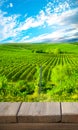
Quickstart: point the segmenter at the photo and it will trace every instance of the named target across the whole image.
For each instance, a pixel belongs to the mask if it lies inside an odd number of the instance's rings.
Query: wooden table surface
[[[49,129],[54,130],[78,130],[78,103],[76,102],[43,102],[21,102],[0,102],[0,130],[17,130],[15,129],[19,128],[19,130],[42,130],[40,129],[47,130]]]

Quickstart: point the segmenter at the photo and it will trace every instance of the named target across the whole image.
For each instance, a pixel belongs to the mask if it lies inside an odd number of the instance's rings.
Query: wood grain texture
[[[67,122],[67,123],[71,122],[75,123],[73,122],[78,123],[78,103],[76,102],[63,102],[65,103],[61,103],[62,109],[62,122]]]
[[[25,103],[22,103],[20,110],[18,114],[18,122],[25,123],[33,123],[31,122],[36,123],[41,123],[39,122],[44,123],[59,122],[61,121],[60,104],[61,103],[53,102],[49,102],[43,103],[45,102],[39,102],[27,103],[23,102]]]
[[[0,124],[0,130],[78,130],[78,124],[74,123],[76,124],[72,123],[12,123],[8,124]]]
[[[16,122],[16,120],[17,122],[16,117],[20,104],[22,103],[18,102],[19,103],[13,102],[15,103],[7,102],[1,102],[0,105],[0,123],[5,123]]]

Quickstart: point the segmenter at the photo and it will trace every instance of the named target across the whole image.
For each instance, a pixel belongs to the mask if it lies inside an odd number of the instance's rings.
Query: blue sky
[[[46,41],[55,42],[74,41],[78,41],[78,0],[0,0],[0,43],[5,43],[10,42],[8,43],[15,42],[44,42]]]

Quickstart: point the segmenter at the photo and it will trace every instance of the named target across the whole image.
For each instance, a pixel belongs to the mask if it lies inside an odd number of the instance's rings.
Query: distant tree
[[[36,50],[36,53],[44,53],[44,51],[42,50]]]
[[[53,49],[47,48],[49,49],[45,49],[47,50],[44,52],[49,53],[51,53],[49,54],[53,53]]]
[[[55,48],[53,52],[55,54],[60,54],[61,52],[62,51],[58,48]]]

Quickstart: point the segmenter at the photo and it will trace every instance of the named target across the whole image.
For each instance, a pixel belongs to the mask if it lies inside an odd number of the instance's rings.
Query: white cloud
[[[44,25],[45,19],[46,21],[46,16],[44,11],[42,9],[39,14],[40,15],[35,16],[37,17],[32,17],[26,18],[26,20],[20,24],[19,29],[20,31],[30,29],[28,28],[33,28],[38,27]]]
[[[9,3],[7,6],[7,8],[12,8],[13,7],[13,3]]]
[[[17,22],[17,18],[20,16],[16,15],[8,16],[9,17],[4,16],[8,13],[0,11],[0,41],[4,40],[11,37],[15,37],[17,34],[17,30],[15,29],[18,23]]]
[[[33,17],[27,17],[27,14],[25,15],[24,20],[23,22],[19,22],[20,18],[20,15],[16,15],[6,16],[7,12],[0,11],[0,41],[6,40],[9,39],[8,41],[25,41],[29,42],[48,41],[46,40],[55,41],[59,41],[67,38],[74,37],[74,38],[78,36],[74,35],[78,32],[77,26],[78,28],[78,23],[77,18],[75,21],[75,17],[78,17],[78,8],[74,9],[71,10],[69,4],[66,2],[63,3],[65,4],[60,3],[59,7],[58,7],[53,10],[53,5],[50,1],[44,10],[41,10],[38,15],[37,15]],[[40,27],[43,28],[45,27],[46,29],[46,26],[52,30],[52,33],[48,34],[42,34],[37,37],[35,37],[35,33],[33,38],[30,39],[29,35],[27,33],[28,29],[32,29]],[[11,3],[10,2],[9,7],[13,7],[13,4]],[[22,33],[24,31],[26,31],[26,35]],[[53,32],[52,28],[55,27],[55,29]],[[59,9],[61,13],[57,13],[59,12]]]
[[[26,35],[28,36],[24,36],[20,41],[20,42],[24,42],[31,36]]]
[[[67,27],[63,29],[59,29],[51,33],[47,34],[42,34],[37,37],[33,37],[32,39],[28,40],[25,41],[28,42],[43,42],[47,41],[54,42],[59,42],[63,41],[67,39],[69,39],[73,38],[71,39],[78,38],[78,35],[76,35],[78,32],[78,31],[75,26],[71,26],[71,24],[69,28]]]
[[[65,11],[69,9],[70,9],[70,4],[69,6],[68,2],[65,1],[64,3],[60,3],[59,6],[54,9],[54,12],[59,13],[63,11]]]
[[[13,3],[11,3],[8,5],[12,8],[13,7]]]
[[[69,19],[69,17],[70,17],[77,12],[77,8],[76,10],[71,11],[73,10],[71,10],[64,12],[60,15],[56,14],[52,14],[51,16],[47,18],[47,23],[50,25],[56,24],[59,25],[65,25],[66,23],[65,19]],[[72,22],[72,21],[71,20],[71,22]]]
[[[50,10],[50,8],[47,8],[44,12],[42,9],[36,17],[32,17],[26,18],[26,20],[20,24],[19,29],[20,31],[30,29],[30,28],[41,27],[39,26],[44,27],[46,22],[47,26],[62,26],[66,25],[67,27],[66,20],[68,21],[69,17],[71,18],[73,16],[77,14],[78,10],[77,8],[72,10],[68,10],[63,12],[60,14],[59,14],[55,12],[56,13],[51,13]],[[68,5],[64,5],[65,8],[65,6],[68,7]],[[62,7],[63,9],[63,4]],[[70,24],[72,21],[71,19],[71,21]]]

